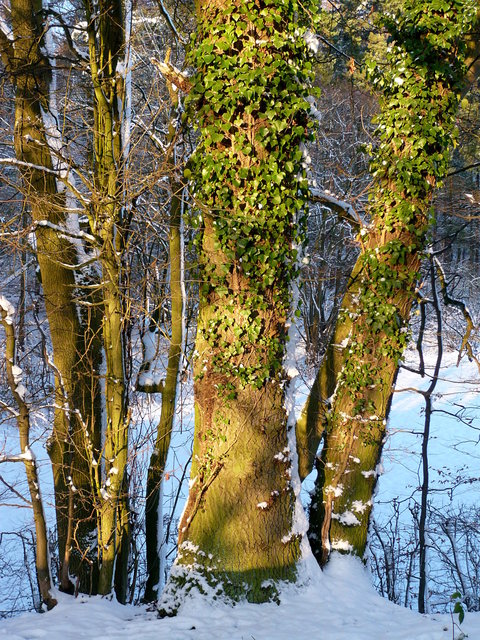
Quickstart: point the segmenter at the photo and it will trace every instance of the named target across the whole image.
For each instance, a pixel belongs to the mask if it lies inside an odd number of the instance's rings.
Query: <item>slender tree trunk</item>
[[[427,534],[428,501],[429,489],[429,471],[428,448],[430,437],[430,430],[432,410],[432,396],[438,381],[443,354],[443,338],[442,315],[438,297],[434,261],[430,259],[430,278],[433,306],[436,318],[437,356],[435,366],[429,386],[422,394],[425,401],[425,413],[424,430],[422,442],[422,476],[421,499],[419,522],[419,580],[418,609],[419,613],[426,613],[428,604],[427,585],[427,551],[428,547]]]
[[[41,597],[49,610],[58,603],[51,593],[52,583],[50,570],[47,527],[42,502],[36,461],[33,453],[30,448],[30,418],[28,405],[25,401],[25,389],[22,383],[22,373],[16,362],[16,339],[13,321],[13,308],[4,298],[0,298],[0,320],[6,335],[6,350],[5,355],[7,378],[8,383],[19,411],[16,416],[19,433],[21,455],[24,461],[28,487],[31,499],[35,529],[36,567],[37,578]]]
[[[99,544],[101,551],[101,562],[99,586],[99,593],[104,595],[110,593],[112,587],[116,560],[124,543],[123,536],[128,534],[128,495],[126,489],[126,472],[128,452],[128,419],[122,344],[124,313],[118,289],[114,265],[110,263],[110,268],[104,280],[104,315],[103,331],[106,360],[106,373],[105,386],[107,421],[104,446],[105,476],[101,492],[102,502],[100,514]],[[125,599],[125,585],[115,585],[118,590],[117,596],[121,602]],[[120,576],[126,575],[121,571]]]
[[[147,580],[145,592],[145,602],[157,600],[161,577],[160,549],[162,540],[163,523],[159,521],[159,502],[161,498],[161,487],[170,444],[175,412],[178,378],[181,362],[183,335],[183,294],[181,217],[184,188],[182,183],[172,177],[171,184],[170,226],[169,231],[171,317],[171,335],[166,376],[162,394],[162,404],[160,421],[158,427],[155,448],[150,460],[147,481],[146,506],[145,514],[146,526]],[[172,173],[178,169],[171,163]]]

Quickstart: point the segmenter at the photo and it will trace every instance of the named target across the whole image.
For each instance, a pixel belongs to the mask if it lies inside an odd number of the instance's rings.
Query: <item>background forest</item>
[[[308,545],[323,568],[333,550],[366,558],[376,588],[391,601],[421,611],[450,611],[452,592],[466,610],[480,611],[480,514],[478,506],[478,322],[480,177],[477,2],[470,0],[310,2],[209,2],[102,0],[56,3],[39,0],[13,0],[0,6],[1,101],[0,188],[1,451],[0,457],[0,618],[56,605],[54,586],[69,594],[115,594],[119,603],[157,603],[162,614],[174,614],[190,591],[209,592],[228,601],[275,602],[281,582],[301,580],[301,560]]]

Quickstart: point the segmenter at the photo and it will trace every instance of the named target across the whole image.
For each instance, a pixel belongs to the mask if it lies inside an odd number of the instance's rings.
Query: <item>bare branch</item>
[[[448,292],[446,278],[441,264],[437,257],[433,258],[441,288],[444,304],[456,307],[462,312],[466,323],[466,327],[459,353],[457,363],[457,367],[462,357],[462,353],[465,352],[469,358],[475,362],[480,373],[480,360],[474,355],[470,340],[471,335],[475,328],[476,328],[470,313],[466,305],[463,301],[452,298]]]
[[[363,224],[360,216],[351,204],[342,200],[329,191],[327,190],[311,189],[310,196],[311,202],[322,204],[338,214],[345,219],[356,228],[361,227]]]

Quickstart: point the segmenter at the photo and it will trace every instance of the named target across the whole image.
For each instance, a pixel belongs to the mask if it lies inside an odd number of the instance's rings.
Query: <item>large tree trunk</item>
[[[244,328],[241,306],[213,296],[202,304],[196,346],[198,354],[195,370],[195,436],[189,498],[179,525],[179,554],[170,584],[178,596],[179,584],[185,581],[188,589],[196,585],[201,589],[203,579],[234,601],[244,597],[256,603],[276,597],[275,583],[282,580],[294,580],[301,541],[292,532],[292,518],[295,498],[291,484],[291,465],[286,426],[284,379],[278,372],[258,388],[241,384],[215,369],[212,363],[216,354],[204,336],[212,320],[219,317],[226,318],[232,332],[221,335],[225,349],[234,344],[235,328]],[[278,310],[272,305],[269,309],[259,311],[259,316],[272,337],[285,338],[282,334],[284,319],[279,317]],[[258,363],[258,354],[248,348],[249,354],[231,359],[247,368]],[[213,241],[207,218],[204,244]]]
[[[54,422],[49,451],[53,468],[62,589],[71,590],[69,574],[78,576],[80,591],[96,590],[93,577],[94,561],[88,554],[96,526],[86,447],[88,439],[95,447],[99,445],[99,402],[97,377],[89,364],[98,364],[93,348],[88,355],[86,345],[95,326],[80,324],[76,300],[74,269],[76,254],[73,244],[48,224],[62,226],[65,222],[65,194],[59,192],[43,116],[49,109],[50,62],[41,50],[45,27],[42,20],[42,1],[13,0],[11,4],[13,43],[4,38],[2,55],[16,89],[14,141],[17,159],[23,162],[22,174],[27,201],[34,221],[45,223],[36,227],[37,254],[52,345],[55,370],[55,401]]]
[[[291,461],[288,447],[284,401],[284,381],[278,374],[259,388],[235,386],[234,393],[225,378],[206,365],[203,357],[210,349],[201,336],[214,312],[232,320],[233,327],[242,326],[241,309],[233,311],[217,302],[202,307],[197,348],[200,355],[195,374],[201,378],[195,385],[196,414],[195,437],[189,498],[179,528],[179,567],[193,563],[202,568],[215,584],[222,583],[226,594],[235,600],[244,596],[255,602],[271,599],[275,592],[273,584],[268,581],[291,580],[295,578],[295,566],[299,556],[299,539],[291,535],[294,498],[291,482]],[[274,310],[261,314],[265,325],[281,327]]]
[[[374,80],[383,90],[378,133],[381,141],[371,166],[374,179],[370,205],[371,225],[361,231],[359,238],[361,251],[342,306],[334,335],[308,401],[297,426],[297,437],[302,478],[310,472],[320,439],[324,439],[321,457],[317,462],[318,475],[311,508],[310,539],[319,563],[325,563],[332,548],[364,556],[369,516],[390,401],[398,365],[406,344],[408,322],[426,239],[433,191],[448,169],[448,148],[454,135],[454,120],[464,73],[462,39],[464,30],[471,26],[474,17],[467,2],[440,12],[427,2],[407,0],[400,22],[390,24],[394,44],[390,71]]]
[[[192,162],[203,235],[199,243],[201,271],[200,312],[198,322],[195,367],[195,434],[189,498],[179,526],[179,553],[166,593],[174,596],[164,613],[175,611],[187,590],[197,587],[201,592],[207,584],[233,601],[244,597],[256,603],[274,598],[279,580],[295,580],[301,537],[293,530],[294,494],[291,482],[292,464],[287,433],[286,395],[287,381],[282,365],[287,339],[287,319],[291,310],[291,283],[296,274],[297,215],[305,204],[307,190],[300,144],[309,138],[308,113],[309,50],[301,35],[304,30],[296,21],[304,15],[301,5],[258,6],[237,2],[200,2],[199,7],[199,38],[191,60],[199,69],[189,99],[200,120],[202,138]],[[292,66],[289,56],[299,64]]]
[[[300,430],[310,424],[315,424],[323,439],[322,455],[315,463],[318,473],[311,507],[309,537],[313,552],[322,565],[326,562],[331,549],[352,552],[362,557],[365,549],[369,518],[379,459],[399,358],[403,351],[402,336],[406,336],[406,329],[400,335],[400,344],[394,344],[391,331],[372,328],[371,316],[359,310],[358,299],[364,295],[362,284],[368,288],[374,283],[371,272],[355,270],[341,309],[334,337],[328,348],[326,359],[315,384],[317,389],[328,388],[327,395],[321,395],[314,423],[314,396],[311,396],[298,424],[297,436],[302,453],[302,477],[310,468],[310,461],[315,458],[313,452],[320,441],[314,430],[306,434],[309,441],[307,445],[300,440],[305,433]],[[407,325],[414,296],[412,287],[401,288],[389,299],[396,314],[386,320],[392,330],[403,330]],[[406,273],[418,273],[421,257],[417,256],[410,256],[403,267]],[[371,233],[368,242],[375,251],[379,237]]]

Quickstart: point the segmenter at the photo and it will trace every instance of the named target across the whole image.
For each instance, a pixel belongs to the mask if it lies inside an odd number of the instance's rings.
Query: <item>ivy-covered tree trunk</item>
[[[287,379],[282,367],[291,302],[290,286],[297,272],[295,243],[299,242],[298,219],[303,213],[307,192],[301,144],[310,137],[306,97],[310,78],[309,50],[300,23],[305,5],[272,0],[258,4],[228,1],[199,3],[199,30],[191,61],[199,70],[188,98],[200,121],[201,141],[191,162],[198,205],[201,292],[195,360],[195,433],[189,497],[179,528],[179,552],[162,605],[165,614],[175,611],[187,591],[196,586],[202,593],[209,584],[217,593],[235,600],[245,597],[256,603],[274,598],[278,581],[295,579],[301,538],[293,532],[294,494],[291,483],[292,464],[287,433],[285,398]]]
[[[53,469],[60,563],[61,567],[60,584],[64,590],[72,590],[69,574],[78,578],[80,591],[95,591],[95,556],[89,552],[96,527],[91,483],[86,451],[87,441],[99,448],[99,409],[98,378],[90,365],[96,363],[94,343],[90,341],[94,320],[80,324],[76,300],[77,293],[74,272],[76,256],[74,245],[57,229],[64,226],[66,218],[65,184],[58,188],[59,173],[54,168],[58,162],[51,148],[46,130],[45,117],[56,117],[50,113],[49,92],[51,77],[51,67],[42,47],[45,34],[41,0],[11,0],[12,40],[2,34],[2,57],[15,87],[15,124],[14,137],[16,157],[21,163],[21,170],[26,197],[33,221],[38,223],[35,234],[46,311],[52,344],[55,370],[55,400],[54,421],[49,451]]]
[[[396,372],[408,338],[408,323],[429,226],[433,191],[446,174],[449,160],[448,150],[454,136],[455,115],[465,70],[463,62],[463,39],[475,16],[476,3],[468,0],[435,3],[406,0],[402,15],[388,24],[392,38],[389,69],[382,75],[370,64],[374,85],[383,92],[377,132],[380,141],[370,165],[374,181],[370,197],[371,224],[361,230],[358,240],[361,251],[344,299],[333,339],[297,428],[297,438],[301,460],[301,476],[310,472],[319,442],[323,436],[323,451],[317,463],[318,475],[310,515],[310,542],[319,562],[325,564],[331,549],[363,555],[366,546],[368,523],[380,454]]]

